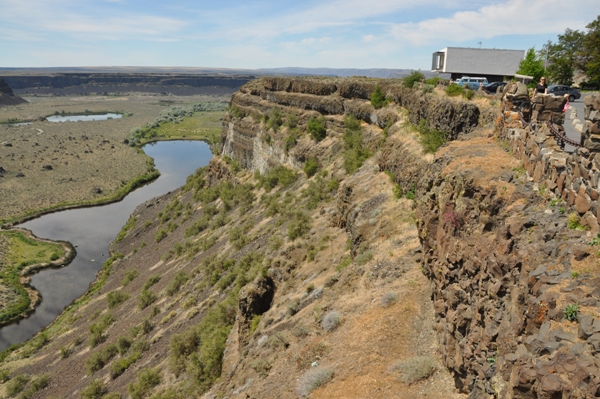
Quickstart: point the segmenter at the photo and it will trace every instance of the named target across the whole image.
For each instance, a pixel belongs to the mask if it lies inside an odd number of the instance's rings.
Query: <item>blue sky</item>
[[[301,1],[245,0],[192,1],[182,0],[0,0],[0,67],[111,66],[172,66],[237,68],[304,67],[430,69],[432,53],[447,46],[480,47],[512,49],[540,48],[549,39],[553,41],[568,28],[582,30],[600,14],[600,0],[579,0],[572,2],[553,0],[507,0],[493,1],[471,0],[307,0]]]

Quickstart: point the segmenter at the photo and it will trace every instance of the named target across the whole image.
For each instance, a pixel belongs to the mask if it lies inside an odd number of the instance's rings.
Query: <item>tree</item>
[[[590,81],[600,82],[600,16],[597,16],[596,20],[587,25],[588,32],[584,36],[582,42],[582,66],[588,77],[589,82]]]
[[[519,67],[516,73],[533,77],[533,81],[531,84],[535,85],[539,82],[540,78],[544,75],[545,71],[543,63],[543,60],[538,57],[535,51],[534,46],[528,50],[524,59],[520,62]]]
[[[582,47],[584,35],[581,31],[567,29],[563,35],[558,35],[558,43],[554,44],[549,44],[548,59],[550,63],[548,70],[549,80],[554,83],[572,85],[574,71],[578,66],[579,57]]]
[[[415,71],[413,70],[409,75],[403,78],[403,83],[405,87],[411,88],[415,85],[414,84],[425,80],[425,76],[419,71]]]

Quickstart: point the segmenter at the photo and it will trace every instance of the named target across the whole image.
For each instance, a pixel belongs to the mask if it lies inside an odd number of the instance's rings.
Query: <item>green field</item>
[[[21,271],[26,267],[31,265],[48,264],[52,261],[62,258],[65,254],[62,244],[33,240],[20,231],[0,231],[0,249],[2,256],[0,256],[0,323],[4,323],[14,318],[27,310],[30,305],[30,300],[25,289],[19,280]]]

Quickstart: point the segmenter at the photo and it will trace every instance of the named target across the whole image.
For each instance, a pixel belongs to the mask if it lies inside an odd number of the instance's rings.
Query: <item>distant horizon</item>
[[[596,0],[581,0],[568,5],[558,0],[475,0],[425,0],[418,2],[403,0],[307,0],[301,3],[277,2],[273,0],[227,0],[223,2],[176,0],[167,3],[155,0],[62,0],[58,2],[46,0],[0,0],[2,11],[0,15],[0,66],[5,68],[112,67],[129,65],[162,68],[178,64],[182,68],[220,68],[244,70],[255,70],[277,68],[388,69],[430,70],[432,54],[446,47],[465,47],[527,50],[532,47],[539,49],[550,40],[554,42],[567,29],[582,30],[600,14],[600,3]]]

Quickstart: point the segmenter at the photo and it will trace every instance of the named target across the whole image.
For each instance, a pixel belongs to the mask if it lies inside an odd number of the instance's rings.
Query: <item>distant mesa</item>
[[[18,96],[14,95],[13,91],[4,80],[0,78],[0,106],[8,105],[16,105],[28,102],[22,98]]]

